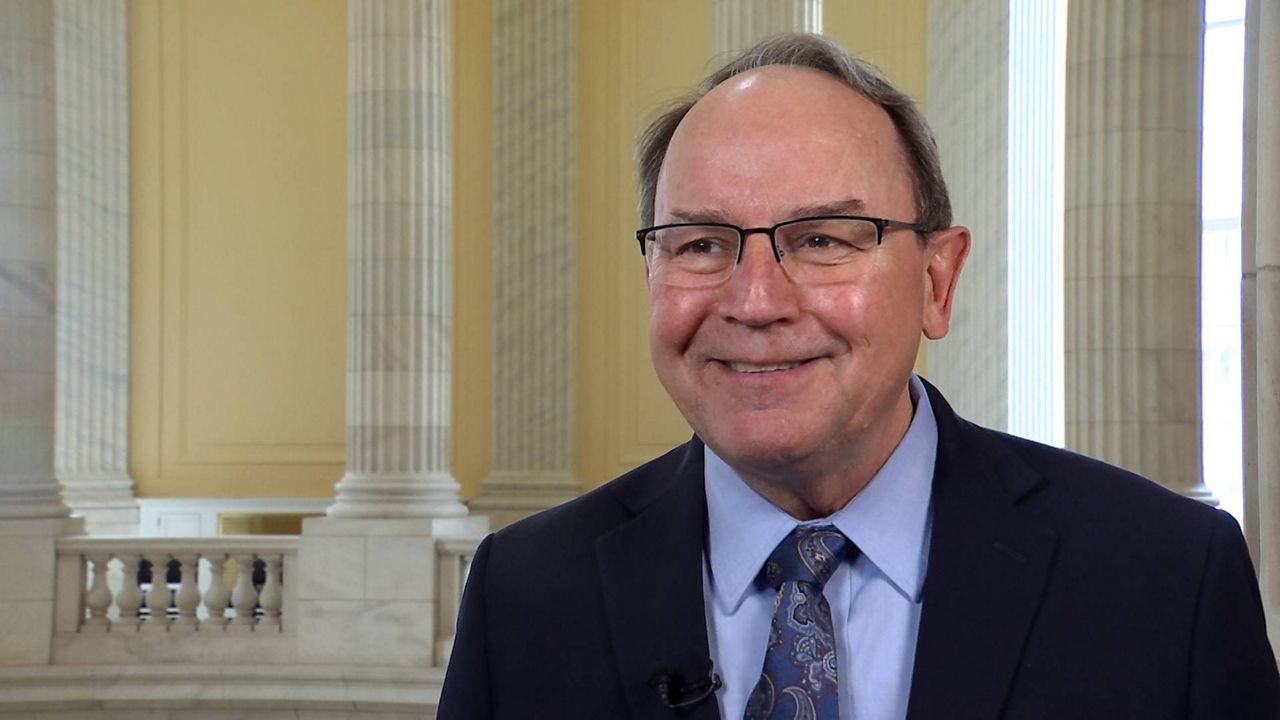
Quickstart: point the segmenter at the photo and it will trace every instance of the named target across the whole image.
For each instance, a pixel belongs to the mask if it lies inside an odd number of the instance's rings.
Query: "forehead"
[[[805,68],[770,66],[738,75],[718,86],[696,103],[675,131],[659,174],[655,209],[660,217],[669,212],[705,208],[739,216],[751,214],[754,222],[768,220],[762,215],[785,215],[789,206],[798,207],[851,199],[870,209],[899,211],[911,207],[911,185],[901,144],[891,119],[883,109],[828,74]]]

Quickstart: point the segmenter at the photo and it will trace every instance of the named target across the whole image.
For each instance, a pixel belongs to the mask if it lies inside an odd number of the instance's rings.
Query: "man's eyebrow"
[[[860,200],[853,197],[834,201],[788,207],[786,212],[780,215],[774,222],[781,222],[798,218],[829,215],[848,215],[861,213],[866,205]],[[672,209],[668,214],[674,222],[710,223],[736,224],[735,220],[719,209],[711,208],[699,208],[697,209]]]
[[[790,208],[785,218],[796,218],[829,215],[853,215],[861,213],[865,207],[865,203],[855,197],[831,202],[799,206]]]
[[[703,223],[701,222],[732,224],[727,215],[721,211],[710,208],[703,208],[701,209],[692,209],[688,210],[674,209],[668,213],[673,221],[678,222]]]

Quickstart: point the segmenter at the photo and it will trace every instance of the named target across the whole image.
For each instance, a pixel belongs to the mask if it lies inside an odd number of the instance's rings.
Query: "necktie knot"
[[[776,547],[766,562],[763,571],[763,578],[768,586],[778,590],[784,582],[794,581],[812,584],[821,590],[834,572],[850,544],[847,538],[832,525],[816,526],[798,526]]]

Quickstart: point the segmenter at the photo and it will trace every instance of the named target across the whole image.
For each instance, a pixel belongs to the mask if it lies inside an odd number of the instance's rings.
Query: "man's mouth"
[[[733,371],[743,373],[761,373],[788,370],[798,367],[809,361],[806,360],[771,363],[754,363],[734,361],[724,361],[727,366]]]

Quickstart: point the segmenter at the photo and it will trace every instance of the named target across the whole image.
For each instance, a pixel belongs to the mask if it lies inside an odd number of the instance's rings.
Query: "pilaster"
[[[55,0],[54,11],[57,81],[56,112],[58,255],[55,469],[65,503],[77,514],[85,516],[89,532],[96,534],[137,534],[139,513],[128,468],[129,322],[129,173],[127,23],[125,0]]]
[[[1010,3],[984,0],[932,0],[929,11],[928,119],[937,139],[953,208],[954,222],[969,227],[974,240],[961,277],[960,298],[955,304],[950,329],[945,337],[928,345],[928,373],[964,417],[993,428],[1008,429],[1009,334],[1008,259],[1010,87],[1009,89]]]
[[[1254,335],[1242,344],[1242,354],[1253,356],[1244,360],[1245,369],[1253,369],[1253,388],[1247,371],[1244,380],[1246,413],[1253,400],[1255,413],[1245,418],[1246,450],[1245,467],[1253,469],[1254,501],[1246,500],[1246,526],[1254,540],[1255,559],[1258,563],[1263,600],[1273,647],[1280,647],[1280,443],[1274,442],[1280,431],[1280,208],[1273,199],[1280,197],[1280,49],[1280,7],[1263,0],[1250,0],[1247,10],[1245,176],[1245,196],[1242,220],[1246,334],[1251,327]]]
[[[970,227],[973,240],[948,336],[930,345],[928,374],[967,418],[1042,442],[1061,444],[1062,405],[1061,340],[1062,286],[1058,264],[1061,241],[1061,184],[1057,180],[1063,161],[1055,149],[1062,126],[1060,94],[1061,0],[992,3],[985,0],[934,0],[929,9],[930,48],[928,114],[939,143],[956,223]]]
[[[349,0],[349,279],[347,471],[337,487],[338,496],[328,512],[335,517],[423,517],[464,515],[467,511],[458,499],[458,484],[450,473],[451,299],[450,35],[448,0]]]
[[[822,0],[714,0],[714,49],[717,56],[726,61],[731,55],[741,52],[756,42],[770,35],[785,32],[822,32]]]
[[[471,509],[489,516],[495,528],[574,497],[582,489],[574,473],[574,377],[576,297],[576,29],[574,0],[559,0],[531,3],[520,0],[495,0],[494,89],[493,406],[492,469]]]
[[[1216,504],[1201,478],[1199,254],[1199,150],[1203,8],[1199,0],[1137,0],[1120,4],[1099,0],[1073,0],[1069,5],[1066,81],[1065,284],[1066,439],[1069,447],[1143,474],[1189,497]]]
[[[56,253],[57,248],[54,41],[53,5],[43,0],[10,0],[0,5],[0,100],[0,519],[68,517],[54,474]]]

